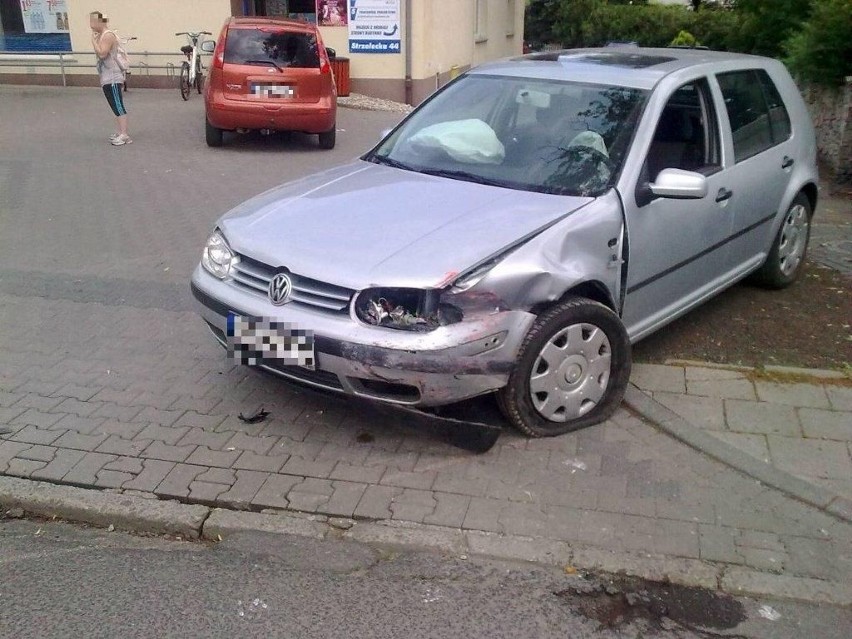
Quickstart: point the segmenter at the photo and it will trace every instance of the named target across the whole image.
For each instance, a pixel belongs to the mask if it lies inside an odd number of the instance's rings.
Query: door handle
[[[733,196],[733,191],[730,190],[723,187],[724,188],[720,188],[715,199],[717,203],[725,201],[729,199]]]
[[[794,159],[788,156],[785,156],[782,163],[782,169],[786,169],[790,167],[794,164]]]

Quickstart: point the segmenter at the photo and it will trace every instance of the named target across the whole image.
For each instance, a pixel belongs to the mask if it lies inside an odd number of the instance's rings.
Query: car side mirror
[[[658,175],[655,182],[647,185],[652,195],[657,197],[677,199],[701,199],[707,196],[708,191],[707,180],[705,176],[699,173],[670,168],[662,170]]]
[[[326,51],[329,58],[332,59],[336,58],[336,50],[332,48],[328,47],[326,47]]]
[[[216,42],[212,40],[207,40],[201,43],[201,50],[206,53],[213,53],[215,50]]]

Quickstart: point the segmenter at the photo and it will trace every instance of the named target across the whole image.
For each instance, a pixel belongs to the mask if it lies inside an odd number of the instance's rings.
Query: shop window
[[[311,22],[316,22],[316,0],[254,0],[253,4],[254,14],[260,16],[279,16],[305,20]]]
[[[22,7],[20,0],[0,0],[0,22],[3,26],[0,30],[0,51],[39,52],[62,52],[71,50],[68,19],[67,2],[50,3],[45,0],[33,0],[26,5],[26,12]]]

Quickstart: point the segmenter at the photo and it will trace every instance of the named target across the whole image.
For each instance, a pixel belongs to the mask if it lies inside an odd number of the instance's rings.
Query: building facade
[[[524,0],[133,0],[0,0],[0,83],[60,84],[79,85],[95,85],[88,19],[89,12],[101,11],[122,37],[135,36],[126,46],[133,63],[133,83],[137,86],[173,86],[175,69],[181,64],[179,49],[185,42],[174,36],[174,32],[203,30],[218,34],[226,17],[251,15],[292,17],[318,23],[325,44],[348,59],[352,91],[417,104],[455,74],[483,62],[518,54],[522,52]],[[57,73],[61,51],[62,74]]]

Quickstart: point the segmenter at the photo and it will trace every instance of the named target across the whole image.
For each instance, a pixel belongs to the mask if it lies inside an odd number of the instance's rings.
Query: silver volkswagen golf
[[[748,275],[775,289],[792,284],[802,268],[817,196],[816,139],[805,105],[784,66],[772,59],[707,51],[631,48],[539,53],[478,67],[438,91],[359,160],[276,188],[243,203],[221,218],[208,240],[191,283],[199,310],[214,334],[235,359],[314,386],[389,403],[419,407],[438,406],[493,392],[510,423],[531,437],[556,435],[605,420],[621,401],[631,368],[631,345]]]

